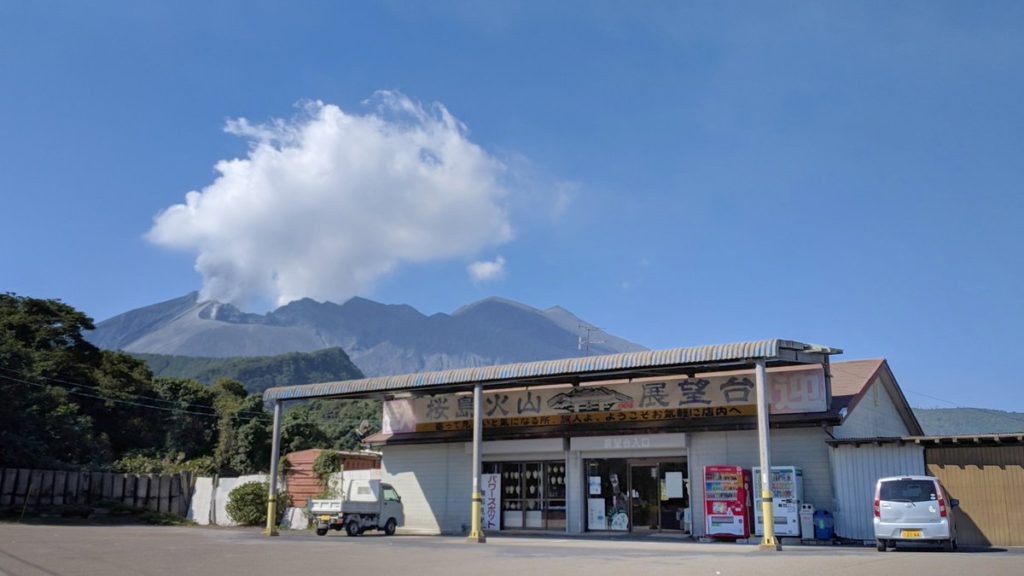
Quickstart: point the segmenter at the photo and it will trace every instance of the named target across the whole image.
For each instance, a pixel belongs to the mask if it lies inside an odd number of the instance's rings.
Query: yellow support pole
[[[483,422],[482,417],[482,384],[478,383],[474,386],[473,397],[473,410],[474,414],[473,435],[473,467],[471,521],[471,531],[466,541],[473,543],[483,543],[487,541],[482,528],[482,509],[483,495],[481,489],[481,451]]]
[[[762,517],[764,520],[764,533],[762,541],[759,545],[759,549],[781,551],[781,545],[774,533],[773,502],[773,495],[770,489],[762,489]]]
[[[482,507],[483,497],[481,492],[474,492],[472,499],[472,512],[471,531],[466,541],[473,543],[482,543],[486,542],[486,537],[482,529]]]
[[[268,502],[267,524],[263,534],[266,536],[278,536],[279,534],[275,521],[276,517],[276,498],[271,498]]]
[[[278,462],[280,454],[281,413],[282,407],[280,401],[275,401],[273,411],[272,447],[270,476],[267,512],[267,522],[266,529],[262,532],[266,536],[279,536],[278,529],[276,525],[277,489]]]
[[[763,538],[759,546],[759,550],[776,551],[782,551],[781,545],[774,535],[773,500],[773,494],[771,488],[771,469],[769,427],[769,405],[766,386],[767,382],[766,364],[764,360],[757,360],[755,364],[755,383],[757,400],[758,432],[760,462],[763,529]]]

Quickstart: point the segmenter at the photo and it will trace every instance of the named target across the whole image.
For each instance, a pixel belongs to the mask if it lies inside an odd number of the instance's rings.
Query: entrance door
[[[659,530],[660,508],[660,497],[657,465],[630,465],[630,490],[629,494],[630,508],[630,525],[634,531]]]

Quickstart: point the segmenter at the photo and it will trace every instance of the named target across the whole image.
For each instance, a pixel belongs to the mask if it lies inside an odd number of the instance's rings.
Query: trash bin
[[[801,540],[811,540],[815,539],[814,526],[814,519],[815,507],[811,504],[802,504],[800,510],[800,524]]]
[[[818,510],[813,513],[814,527],[814,539],[828,541],[833,539],[834,520],[830,512],[826,510]]]

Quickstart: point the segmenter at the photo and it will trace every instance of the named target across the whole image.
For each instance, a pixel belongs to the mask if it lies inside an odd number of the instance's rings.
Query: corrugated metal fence
[[[837,536],[853,540],[874,541],[873,517],[873,503],[875,487],[878,478],[897,475],[924,474],[924,450],[920,445],[891,443],[878,445],[866,443],[857,445],[845,444],[829,447],[829,457],[833,476],[835,505],[832,511],[835,522],[835,532]]]
[[[1024,546],[1024,445],[1009,446],[949,446],[927,447],[925,452],[928,474],[938,477],[952,497],[960,500],[960,506],[956,509],[959,541],[962,545]]]
[[[125,506],[185,516],[189,508],[193,485],[193,475],[188,472],[172,475],[139,475],[104,472],[84,472],[6,468],[0,468],[0,508],[28,509],[32,511],[76,505],[92,505],[102,502],[115,502]]]

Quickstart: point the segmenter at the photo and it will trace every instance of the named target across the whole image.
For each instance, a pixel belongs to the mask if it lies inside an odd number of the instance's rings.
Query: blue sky
[[[1020,355],[1024,269],[1024,106],[1024,4],[1017,2],[407,2],[4,2],[0,4],[0,182],[4,208],[0,289],[34,297],[59,298],[100,319],[200,289],[258,311],[297,295],[336,300],[355,294],[435,314],[493,294],[541,308],[558,304],[615,334],[657,349],[779,337],[839,346],[847,359],[886,357],[914,406],[976,406],[1024,411]]]

